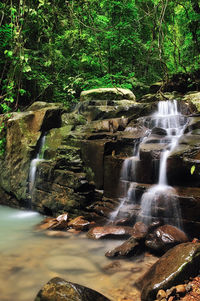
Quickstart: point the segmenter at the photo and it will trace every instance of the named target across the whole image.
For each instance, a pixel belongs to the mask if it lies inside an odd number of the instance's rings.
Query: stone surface
[[[200,277],[196,277],[192,279],[191,279],[185,284],[181,284],[176,286],[170,287],[172,288],[165,290],[167,291],[162,290],[158,291],[157,298],[157,300],[162,300],[161,295],[166,297],[164,297],[166,301],[175,301],[179,300],[186,301],[199,301],[200,299],[200,291],[199,286],[200,288]]]
[[[114,249],[107,252],[106,252],[105,256],[110,258],[117,257],[127,257],[137,255],[142,251],[141,245],[138,243],[134,237],[131,237],[121,245],[115,248]]]
[[[145,238],[148,232],[148,227],[142,222],[136,222],[133,227],[133,231],[134,231],[133,237],[137,240],[141,240]]]
[[[157,292],[161,289],[165,290],[171,287],[182,283],[190,277],[194,277],[198,274],[200,266],[200,243],[188,243],[181,244],[176,246],[163,255],[147,272],[138,282],[138,286],[142,289],[141,298],[142,301],[151,301],[155,299]]]
[[[55,218],[50,218],[50,217],[45,219],[42,223],[37,226],[37,229],[42,230],[66,230],[68,227],[68,215],[69,214],[65,213]]]
[[[104,226],[102,227],[97,227],[91,228],[87,234],[88,238],[95,239],[106,238],[113,237],[117,238],[131,236],[134,232],[132,228],[127,226]]]
[[[69,228],[70,227],[71,227],[76,230],[82,230],[80,231],[87,230],[88,230],[89,226],[93,224],[92,223],[88,221],[82,216],[79,216],[74,219],[69,221],[71,222],[68,223]]]
[[[19,200],[26,200],[27,181],[29,170],[30,162],[33,156],[34,150],[37,146],[37,144],[42,132],[54,127],[59,126],[61,121],[60,118],[61,110],[60,106],[45,103],[43,108],[37,103],[36,103],[30,107],[27,112],[17,113],[11,113],[10,117],[7,121],[6,150],[5,157],[0,160],[1,166],[2,167],[0,175],[0,186],[7,192],[12,194]],[[36,106],[38,104],[40,109],[36,110],[29,110],[30,109],[34,109],[34,105]]]
[[[196,112],[200,112],[200,92],[196,91],[192,92],[190,92],[184,95],[183,100],[188,103],[192,111]]]
[[[183,243],[188,241],[189,240],[187,236],[184,232],[177,228],[173,226],[169,225],[164,225],[157,228],[151,233],[147,236],[145,243],[146,246],[152,250],[155,251],[161,252],[166,251],[171,248],[177,244]]]
[[[56,277],[56,278],[51,279],[47,284],[46,283],[36,296],[35,301],[89,301],[109,301],[109,299],[108,299],[101,294],[93,290],[83,286],[73,283],[64,280],[64,279]]]
[[[81,101],[96,100],[123,100],[121,99],[135,100],[135,96],[134,95],[131,91],[127,89],[117,88],[101,88],[97,89],[89,90],[81,92],[80,99]]]

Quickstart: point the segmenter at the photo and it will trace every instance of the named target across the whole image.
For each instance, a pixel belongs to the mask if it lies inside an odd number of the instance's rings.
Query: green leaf
[[[194,164],[191,168],[190,173],[191,171],[191,174],[192,176],[196,168]]]
[[[30,66],[28,65],[26,65],[25,67],[24,65],[23,72],[27,73],[31,71],[32,70]]]

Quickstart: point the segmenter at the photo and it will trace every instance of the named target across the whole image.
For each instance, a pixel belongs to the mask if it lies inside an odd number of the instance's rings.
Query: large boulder
[[[193,112],[200,112],[200,92],[196,91],[192,91],[194,92],[190,92],[184,95],[183,100],[187,103],[188,103],[190,107]]]
[[[200,265],[200,243],[192,243],[188,242],[183,244],[178,245],[171,249],[160,258],[146,273],[138,282],[138,286],[142,289],[141,296],[141,301],[151,301],[155,299],[157,292],[161,289],[165,290],[175,285],[180,284],[191,277],[195,276],[199,273]]]
[[[43,287],[36,296],[35,301],[95,301],[108,301],[110,300],[101,294],[91,289],[84,286],[66,281],[61,278],[57,277],[52,279],[46,284]]]
[[[177,244],[183,243],[188,241],[189,240],[186,234],[178,228],[171,225],[163,225],[154,230],[153,232],[149,234],[145,242],[145,245],[152,250],[155,251],[161,252],[166,251]]]
[[[120,100],[124,99],[131,100],[135,101],[135,96],[131,91],[127,89],[117,88],[98,88],[100,89],[95,89],[84,91],[81,93],[80,98],[81,101],[98,100]]]

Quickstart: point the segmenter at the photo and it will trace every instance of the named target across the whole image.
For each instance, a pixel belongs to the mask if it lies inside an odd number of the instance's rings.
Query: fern
[[[0,27],[0,47],[2,48],[6,48],[10,43],[12,36],[12,30],[9,24],[5,24]]]

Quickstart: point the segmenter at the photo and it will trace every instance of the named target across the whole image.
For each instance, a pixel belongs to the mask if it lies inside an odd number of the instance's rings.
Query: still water
[[[140,299],[138,290],[134,287],[134,283],[147,269],[157,259],[150,255],[143,256],[130,260],[109,260],[103,255],[106,251],[120,244],[122,242],[110,240],[93,241],[86,238],[84,234],[76,235],[69,232],[65,238],[47,236],[46,233],[37,232],[34,227],[44,218],[37,213],[17,210],[2,206],[0,206],[0,301],[33,301],[37,293],[42,286],[53,277],[61,277],[66,280],[78,283],[94,289],[102,293],[114,301],[121,301],[130,300],[139,301]]]

